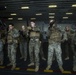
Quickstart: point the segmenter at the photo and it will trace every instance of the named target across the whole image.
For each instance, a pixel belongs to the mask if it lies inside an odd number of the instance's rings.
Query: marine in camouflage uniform
[[[72,42],[71,46],[73,53],[73,71],[76,71],[76,49],[75,51],[76,47],[76,31],[75,31],[72,37]]]
[[[62,73],[64,71],[62,66],[63,64],[62,60],[62,56],[60,55],[62,55],[61,46],[61,34],[60,30],[56,27],[55,22],[54,20],[50,22],[50,26],[52,27],[49,28],[49,35],[48,33],[49,37],[49,41],[48,52],[48,57],[47,66],[46,70],[49,70],[51,68],[53,56],[54,52],[55,52],[55,53],[57,60],[59,68],[61,71]],[[51,26],[51,25],[52,25],[53,26]]]
[[[19,33],[17,29],[14,28],[13,24],[9,24],[8,36],[7,37],[8,49],[8,55],[10,62],[11,63],[6,66],[8,66],[12,65],[11,71],[12,70],[14,70],[16,66],[16,50],[18,42],[17,38],[19,37]]]
[[[73,40],[72,42],[74,34],[74,30],[68,26],[66,26],[65,29],[63,37],[65,38],[64,43],[65,49],[65,53],[66,57],[65,60],[68,60],[69,58],[69,50],[72,49],[70,50],[74,51],[73,46]]]
[[[20,48],[21,58],[20,59],[24,58],[24,61],[28,60],[27,59],[27,28],[24,27],[26,26],[22,26],[22,30],[20,32]]]
[[[31,27],[32,29],[30,30],[30,34],[29,35],[30,36],[30,41],[29,41],[29,56],[30,56],[30,61],[31,63],[28,66],[33,66],[35,64],[35,72],[37,72],[39,70],[39,52],[41,51],[39,50],[40,49],[40,41],[39,38],[40,38],[40,31],[39,30],[39,28],[36,27],[34,22],[31,22]],[[35,61],[34,61],[34,58],[35,58]],[[35,63],[34,62],[35,62]]]
[[[76,71],[76,49],[75,51],[76,47],[76,31],[71,28],[72,29],[70,29],[66,32],[67,34],[67,38],[68,40],[66,41],[70,43],[67,44],[67,48],[66,49],[69,55],[69,47],[71,47],[71,49],[73,53],[73,71]],[[71,46],[69,46],[69,45],[70,45]]]

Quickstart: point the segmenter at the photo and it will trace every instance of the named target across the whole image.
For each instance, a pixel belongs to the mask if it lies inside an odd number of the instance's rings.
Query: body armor
[[[15,29],[14,29],[10,31],[8,31],[7,41],[9,43],[7,44],[18,43],[18,38],[16,38],[14,37],[15,31]]]
[[[61,35],[59,30],[57,29],[52,29],[50,33],[49,43],[50,42],[61,42]]]

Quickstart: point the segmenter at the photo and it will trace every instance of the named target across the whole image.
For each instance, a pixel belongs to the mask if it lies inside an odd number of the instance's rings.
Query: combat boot
[[[35,71],[36,73],[39,69],[39,66],[36,66]]]
[[[76,66],[74,66],[73,69],[73,71],[76,71]]]
[[[46,70],[48,70],[52,67],[50,66],[48,66],[47,65]]]
[[[33,66],[34,64],[35,63],[31,63],[27,66]]]
[[[63,72],[64,70],[62,66],[59,66],[60,71]]]
[[[47,60],[43,57],[42,56],[42,60],[46,61]]]
[[[69,60],[69,57],[66,57],[65,60]]]
[[[11,69],[12,70],[14,70],[16,67],[16,65],[13,65]]]

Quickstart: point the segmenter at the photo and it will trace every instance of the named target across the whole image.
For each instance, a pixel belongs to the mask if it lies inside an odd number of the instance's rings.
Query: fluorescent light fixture
[[[18,20],[23,20],[23,18],[18,18]]]
[[[29,7],[27,6],[23,7],[20,8],[22,9],[29,9]]]
[[[8,18],[8,20],[13,20],[13,18]]]
[[[66,15],[72,15],[74,13],[66,13]]]
[[[55,15],[55,13],[49,13],[49,15]]]
[[[49,16],[49,18],[54,18],[54,16]]]
[[[38,13],[36,14],[37,16],[42,15],[42,13]]]
[[[63,17],[63,19],[68,19],[68,17]]]
[[[35,20],[37,18],[31,18],[31,20]]]
[[[56,8],[58,6],[56,5],[50,5],[47,7],[52,8]]]
[[[73,4],[72,7],[76,7],[76,4]]]
[[[18,14],[15,13],[13,13],[9,15],[13,15],[13,16]]]

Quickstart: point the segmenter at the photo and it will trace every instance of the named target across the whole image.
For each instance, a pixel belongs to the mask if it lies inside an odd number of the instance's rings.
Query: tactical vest
[[[35,40],[35,38],[39,39],[40,35],[40,32],[32,31],[30,33],[30,38],[34,38]]]
[[[70,41],[71,40],[74,34],[72,31],[68,31],[67,33],[67,37]]]
[[[9,44],[18,43],[18,38],[13,38],[14,32],[14,30],[10,30],[12,31],[8,31],[7,42]]]
[[[56,29],[55,31],[55,29],[51,31],[49,41],[52,42],[60,42],[61,40],[61,36],[60,32]]]
[[[37,27],[34,28],[34,29],[30,31],[30,38],[34,38],[35,40],[35,38],[39,39],[40,37],[40,33]]]
[[[9,45],[10,44],[14,41],[13,40],[12,34],[13,36],[12,31],[8,31],[7,41]]]

